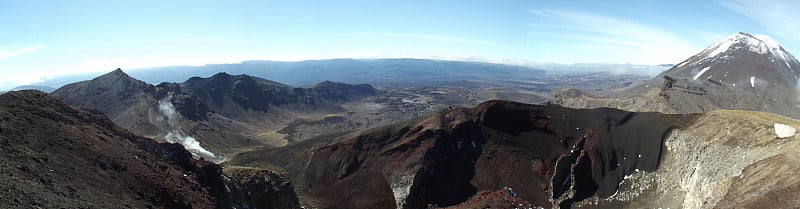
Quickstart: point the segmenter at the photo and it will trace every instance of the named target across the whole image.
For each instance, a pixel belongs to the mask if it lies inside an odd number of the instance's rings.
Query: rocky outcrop
[[[465,202],[452,206],[442,207],[446,209],[464,209],[487,208],[534,208],[538,209],[542,207],[532,204],[522,199],[518,198],[516,194],[512,188],[504,188],[497,190],[488,190],[479,192]],[[430,205],[430,208],[439,208],[435,205]]]
[[[251,208],[255,209],[259,208],[266,209],[274,208],[291,209],[299,209],[300,205],[291,182],[285,177],[269,170],[241,167],[233,167],[225,168],[226,181],[233,204],[241,208]]]
[[[336,82],[329,81],[325,81],[315,85],[311,89],[322,98],[323,98],[335,101],[348,101],[360,99],[365,97],[372,96],[377,94],[377,90],[372,87],[371,85],[365,84],[354,85]]]
[[[678,79],[664,75],[663,80],[661,88],[662,93],[658,95],[668,97],[668,91],[678,91],[686,94],[697,95],[705,95],[708,93],[703,86],[696,83],[693,83],[687,80],[682,79]]]

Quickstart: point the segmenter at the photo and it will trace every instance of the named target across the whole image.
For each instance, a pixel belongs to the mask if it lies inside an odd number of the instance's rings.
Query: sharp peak
[[[110,73],[112,74],[116,74],[127,75],[121,68],[117,68],[111,72]]]
[[[114,83],[121,82],[126,85],[130,85],[145,86],[150,85],[150,84],[135,78],[127,74],[118,67],[117,69],[111,72],[102,75],[95,78],[90,81],[95,82],[102,82],[107,83],[109,82]]]
[[[247,74],[239,74],[233,75],[226,72],[220,72],[216,74],[210,77],[213,78],[248,78],[253,77]]]
[[[101,77],[105,78],[110,77],[115,78],[119,77],[123,77],[132,78],[120,68],[118,68],[108,73],[102,75],[97,78]]]
[[[322,84],[340,84],[340,82],[336,82],[328,80],[324,80],[324,81],[317,83],[317,85]]]

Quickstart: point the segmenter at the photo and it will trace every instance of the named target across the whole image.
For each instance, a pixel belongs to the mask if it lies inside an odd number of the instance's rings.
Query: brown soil
[[[3,179],[0,185],[0,204],[5,208],[193,208],[212,208],[223,205],[222,191],[221,167],[209,163],[193,160],[191,154],[177,144],[159,144],[150,139],[137,136],[116,126],[100,112],[74,109],[38,91],[8,92],[0,96],[0,173]]]

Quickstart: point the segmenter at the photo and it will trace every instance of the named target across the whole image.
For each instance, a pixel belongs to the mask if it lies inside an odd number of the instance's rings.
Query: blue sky
[[[200,65],[208,63],[234,63],[244,60],[298,60],[352,57],[357,58],[403,57],[484,61],[528,65],[547,63],[615,63],[654,64],[677,63],[730,34],[741,31],[772,36],[791,52],[800,53],[800,14],[795,10],[800,7],[800,1],[543,1],[464,0],[460,1],[246,1],[70,1],[0,0],[0,89],[38,81],[54,76],[82,72],[110,71],[116,68],[130,69],[146,67],[178,65]]]

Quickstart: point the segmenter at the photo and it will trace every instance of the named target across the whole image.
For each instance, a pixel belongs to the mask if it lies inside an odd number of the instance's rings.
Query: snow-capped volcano
[[[722,41],[714,44],[662,74],[677,78],[689,78],[693,80],[708,81],[728,85],[732,87],[743,87],[758,88],[757,84],[761,83],[763,87],[782,84],[794,87],[800,72],[796,69],[800,68],[800,63],[775,40],[765,35],[754,35],[740,32],[731,35]]]
[[[565,90],[554,92],[555,102],[565,106],[585,108],[604,107],[614,107],[627,110],[678,113],[704,112],[719,109],[734,109],[763,111],[775,113],[800,119],[800,62],[776,41],[765,35],[752,35],[745,33],[735,33],[723,40],[714,44],[650,80],[641,84],[618,93],[612,98],[598,98],[585,95],[575,91]]]

